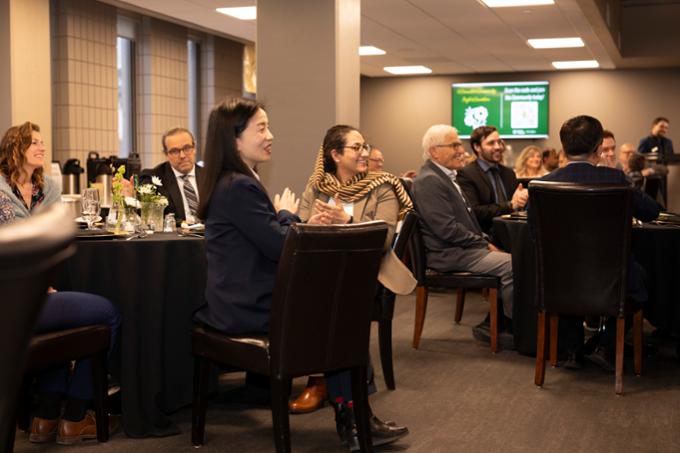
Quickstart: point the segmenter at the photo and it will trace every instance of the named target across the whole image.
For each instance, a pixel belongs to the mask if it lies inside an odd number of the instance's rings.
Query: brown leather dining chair
[[[536,240],[538,280],[537,303],[539,312],[535,380],[537,386],[543,386],[545,375],[546,336],[550,335],[550,362],[553,367],[557,365],[557,346],[559,315],[616,317],[615,392],[621,395],[623,391],[623,352],[626,315],[634,314],[634,365],[636,376],[641,373],[642,321],[642,309],[632,304],[628,297],[627,280],[631,256],[630,247],[632,220],[632,188],[628,187],[535,181],[530,184],[529,191],[532,226]]]
[[[379,283],[375,302],[373,306],[372,320],[378,322],[379,344],[380,356],[384,379],[388,389],[393,390],[396,388],[393,365],[392,338],[392,323],[395,305],[396,295]],[[406,254],[411,236],[417,220],[417,215],[414,211],[410,211],[405,216],[402,223],[401,229],[394,239],[393,250],[397,257],[403,261],[407,258]]]
[[[362,451],[372,451],[369,424],[366,375],[372,307],[387,228],[383,221],[356,224],[327,226],[296,224],[290,228],[283,247],[273,293],[269,334],[251,335],[229,335],[204,327],[196,327],[193,332],[193,353],[195,358],[194,393],[192,424],[192,442],[195,447],[203,444],[207,401],[209,364],[213,362],[270,376],[275,447],[277,452],[291,452],[288,404],[291,378],[340,369],[351,369],[354,404],[359,442]]]
[[[438,272],[427,268],[427,261],[425,249],[419,224],[415,221],[414,230],[411,236],[410,249],[412,264],[418,283],[416,289],[416,305],[413,340],[412,345],[416,350],[419,346],[425,319],[429,292],[429,288],[434,287],[453,289],[457,290],[457,299],[455,319],[456,323],[460,322],[464,302],[465,290],[476,289],[488,290],[488,299],[490,306],[490,336],[491,352],[495,354],[498,350],[498,291],[500,284],[500,279],[494,276],[467,272]]]
[[[0,447],[3,451],[12,451],[14,442],[16,404],[33,329],[41,308],[45,301],[50,280],[55,267],[73,253],[74,224],[65,210],[58,206],[27,220],[20,220],[10,225],[0,227],[0,290],[3,302],[0,329],[2,336],[0,343]]]

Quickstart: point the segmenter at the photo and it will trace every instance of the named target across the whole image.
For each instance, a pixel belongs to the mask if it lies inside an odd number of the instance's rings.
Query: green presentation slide
[[[545,80],[536,82],[504,82],[482,83],[458,83],[452,85],[452,118],[453,126],[458,130],[460,138],[468,138],[473,130],[480,126],[488,125],[497,127],[502,138],[548,138],[549,83]]]

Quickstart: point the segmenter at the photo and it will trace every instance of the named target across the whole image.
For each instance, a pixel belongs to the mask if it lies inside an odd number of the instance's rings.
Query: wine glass
[[[81,199],[82,209],[82,217],[87,223],[87,230],[93,230],[93,223],[96,221],[100,211],[100,202],[98,189],[94,188],[88,188],[83,191]]]

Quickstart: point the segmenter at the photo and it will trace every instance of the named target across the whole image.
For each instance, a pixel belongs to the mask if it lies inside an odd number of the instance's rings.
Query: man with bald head
[[[636,147],[631,143],[625,143],[620,146],[618,156],[618,160],[616,168],[618,168],[627,173],[629,172],[629,168],[628,163],[630,158],[636,151]]]
[[[508,320],[504,323],[506,332],[499,332],[499,343],[503,348],[510,349],[514,347],[510,330],[510,319],[512,315],[513,279],[511,257],[494,246],[482,229],[457,179],[458,171],[465,166],[466,152],[455,128],[448,125],[434,125],[427,130],[422,141],[423,157],[425,162],[413,184],[413,201],[420,218],[421,230],[427,254],[427,267],[441,272],[464,271],[499,276],[501,281],[501,293],[503,310]],[[489,326],[486,320],[473,329],[473,336],[480,341],[489,341]]]

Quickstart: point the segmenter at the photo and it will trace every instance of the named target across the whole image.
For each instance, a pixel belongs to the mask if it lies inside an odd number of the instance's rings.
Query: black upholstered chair
[[[74,224],[62,207],[55,207],[25,220],[20,220],[12,224],[0,227],[0,293],[2,297],[2,314],[0,318],[0,329],[2,336],[0,343],[0,447],[3,451],[12,451],[14,442],[16,405],[33,329],[41,308],[45,300],[52,272],[57,265],[73,253]]]
[[[379,344],[381,362],[385,383],[388,389],[392,390],[396,389],[393,366],[392,339],[392,324],[396,295],[379,283],[375,302],[373,306],[372,320],[378,322]],[[394,240],[393,248],[394,252],[399,259],[404,261],[410,238],[417,219],[417,215],[413,210],[404,217],[401,228]]]
[[[634,314],[634,371],[638,376],[641,370],[642,310],[630,304],[628,298],[627,277],[629,269],[632,219],[632,188],[617,186],[590,186],[568,183],[537,181],[529,185],[532,226],[536,240],[538,276],[537,302],[539,311],[535,381],[536,386],[543,386],[545,375],[545,348],[547,332],[550,336],[550,361],[553,366],[557,366],[557,344],[559,315],[584,316],[611,316],[617,318],[616,337],[615,390],[618,395],[623,391],[623,352],[626,314]]]
[[[500,279],[494,276],[467,272],[438,272],[427,268],[426,254],[419,223],[416,221],[410,243],[410,253],[418,284],[416,290],[416,309],[412,347],[418,349],[420,342],[425,319],[429,291],[430,287],[457,289],[456,323],[460,321],[464,300],[465,290],[474,289],[488,289],[488,299],[490,306],[490,335],[491,351],[494,353],[498,351],[498,291],[500,284]]]
[[[27,430],[29,426],[30,390],[31,377],[36,373],[52,366],[90,357],[93,375],[95,412],[97,423],[97,442],[106,442],[109,438],[109,417],[106,403],[108,391],[107,362],[107,355],[110,344],[110,327],[102,325],[88,326],[45,333],[33,336],[30,343],[29,352],[25,368],[26,377],[22,391],[22,401],[19,407],[18,422],[21,429]]]
[[[203,327],[195,328],[193,334],[193,351],[195,359],[195,376],[192,427],[192,442],[195,446],[203,444],[209,363],[214,362],[271,376],[272,411],[276,452],[289,452],[291,448],[288,409],[290,380],[295,377],[339,369],[352,369],[352,388],[359,441],[363,451],[371,451],[366,378],[372,308],[377,284],[377,278],[387,227],[383,221],[358,224],[330,226],[296,224],[290,228],[281,257],[274,289],[269,335],[228,335]]]

